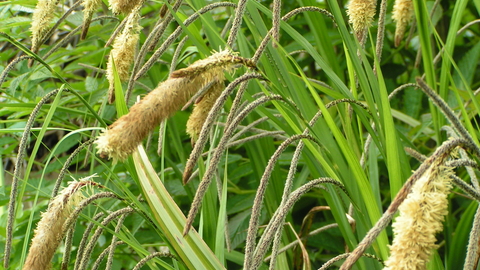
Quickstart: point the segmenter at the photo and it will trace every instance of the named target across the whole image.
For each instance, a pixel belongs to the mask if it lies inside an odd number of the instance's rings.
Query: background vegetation
[[[83,210],[72,232],[71,243],[58,248],[52,261],[53,269],[83,269],[74,262],[87,255],[84,268],[89,269],[112,242],[121,241],[110,257],[100,262],[99,268],[131,269],[150,254],[157,255],[141,269],[241,269],[244,265],[247,233],[255,196],[271,157],[277,157],[262,201],[259,228],[253,227],[259,244],[278,208],[286,214],[279,239],[281,248],[303,237],[302,244],[278,254],[274,269],[317,269],[336,256],[353,250],[373,226],[420,162],[406,153],[406,146],[428,157],[454,133],[444,132],[451,124],[444,115],[415,84],[419,75],[452,108],[477,145],[479,104],[475,94],[479,86],[480,29],[476,24],[480,9],[479,1],[415,1],[415,22],[398,47],[394,46],[395,25],[391,18],[392,2],[387,3],[383,43],[377,43],[378,15],[369,31],[365,47],[361,46],[352,33],[345,10],[345,1],[284,0],[280,10],[282,16],[300,7],[314,6],[329,11],[334,19],[318,11],[303,11],[280,24],[280,39],[269,43],[257,62],[258,72],[263,78],[250,80],[239,100],[246,105],[266,95],[274,98],[251,111],[227,141],[232,146],[221,153],[220,163],[214,165],[214,179],[203,198],[202,207],[193,224],[196,231],[183,238],[183,228],[195,194],[222,136],[239,87],[228,98],[213,126],[192,180],[183,186],[183,172],[193,147],[184,128],[192,107],[178,112],[144,141],[145,151],[117,164],[97,156],[92,140],[140,98],[168,78],[170,72],[187,66],[227,47],[236,10],[232,5],[213,8],[185,27],[184,20],[213,1],[186,1],[174,12],[174,4],[147,0],[141,9],[139,51],[158,23],[173,17],[153,49],[135,60],[141,67],[163,44],[168,45],[165,51],[137,81],[128,100],[121,98],[129,83],[115,85],[117,96],[114,105],[107,102],[108,82],[104,73],[111,46],[105,45],[126,15],[113,16],[106,0],[96,10],[86,38],[80,39],[84,8],[72,0],[57,4],[51,26],[72,7],[72,11],[59,25],[35,56],[27,49],[31,47],[30,28],[36,0],[0,1],[0,65],[0,152],[0,242],[6,242],[8,208],[14,171],[20,173],[10,257],[3,257],[11,269],[20,269],[25,261],[34,229],[58,184],[65,186],[69,180],[97,175],[92,180],[104,185],[87,192],[85,196],[108,191],[117,197],[97,199]],[[469,237],[478,202],[455,187],[451,194],[443,231],[437,236],[439,247],[428,264],[428,269],[456,269],[465,262]],[[247,1],[242,25],[230,46],[240,56],[251,59],[272,27],[272,1]],[[387,259],[393,231],[388,226],[366,252],[375,258],[363,258],[354,266],[359,269],[382,269],[380,261]],[[290,210],[283,208],[282,197],[289,172],[294,173],[292,191],[315,179],[333,179],[342,184],[322,184],[303,195]],[[106,215],[129,206],[135,211],[103,225]],[[242,67],[227,74],[226,85],[252,70]],[[43,98],[57,89],[34,117],[30,131],[28,117]],[[456,174],[467,182],[479,172],[458,168]],[[299,144],[304,146],[293,172],[290,167]],[[171,44],[165,43],[176,28],[183,31]],[[23,54],[36,58],[30,67],[27,57],[8,65]],[[276,155],[283,142],[293,136],[293,142]],[[84,255],[79,252],[90,240],[92,249]],[[308,124],[320,110],[322,115],[314,126]],[[260,268],[266,269],[270,262],[261,256]],[[22,135],[26,138],[25,149],[20,148]],[[388,95],[400,87],[398,93],[389,99]],[[298,137],[306,129],[310,136]],[[95,239],[96,228],[104,228]],[[0,253],[5,254],[6,246],[1,244]],[[381,59],[375,52],[382,48]]]

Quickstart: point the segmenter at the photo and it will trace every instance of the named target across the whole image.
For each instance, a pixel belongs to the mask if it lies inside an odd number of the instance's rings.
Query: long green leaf
[[[133,160],[139,181],[156,220],[162,232],[180,258],[186,265],[190,269],[225,269],[216,256],[194,229],[191,229],[189,233],[185,236],[181,235],[186,222],[186,218],[168,192],[152,166],[145,151],[141,145],[137,150],[133,155]]]

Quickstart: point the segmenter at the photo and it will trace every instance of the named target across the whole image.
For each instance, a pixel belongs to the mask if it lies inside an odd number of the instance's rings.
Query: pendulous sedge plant
[[[477,16],[473,1],[423,1],[351,0],[346,2],[331,0],[311,1],[316,6],[305,6],[306,1],[203,1],[85,0],[66,2],[39,0],[31,20],[31,51],[28,47],[28,25],[32,6],[7,2],[0,4],[0,21],[12,13],[26,18],[7,18],[0,32],[0,51],[9,64],[0,67],[0,147],[2,171],[13,170],[5,242],[4,268],[33,269],[113,269],[118,266],[130,269],[331,269],[450,269],[463,263],[465,270],[476,270],[480,256],[478,251],[480,186],[477,179],[480,154],[476,119],[479,109],[477,63],[479,59],[477,21],[464,21]],[[73,182],[59,192],[65,174],[102,174],[102,186],[88,179]],[[19,230],[35,224],[35,212],[49,193],[52,200],[41,217],[32,239]],[[304,228],[300,222],[308,209],[329,208]],[[99,186],[112,190],[83,197],[82,186]],[[400,45],[413,19],[419,24],[412,29],[412,44]],[[117,81],[127,84],[125,99],[114,96],[122,90]],[[219,48],[227,48],[198,61],[198,57]],[[132,96],[144,96],[127,111]],[[469,50],[466,55],[453,49],[458,44]],[[241,65],[251,69],[242,74],[233,74]],[[45,181],[52,170],[57,182]],[[308,239],[322,232],[321,242]],[[194,103],[190,117],[183,111]],[[23,59],[38,64],[29,69]],[[430,107],[422,97],[421,90],[429,97]],[[424,61],[417,66],[411,54]],[[158,154],[152,148],[158,135]],[[49,134],[60,134],[51,144]],[[30,216],[21,211],[31,206]],[[98,199],[112,198],[104,205]],[[113,114],[124,115],[112,122]],[[444,242],[444,253],[436,251]],[[300,252],[289,250],[298,244]],[[145,149],[141,142],[148,136]],[[393,236],[386,233],[391,225]],[[161,123],[160,132],[153,131]]]

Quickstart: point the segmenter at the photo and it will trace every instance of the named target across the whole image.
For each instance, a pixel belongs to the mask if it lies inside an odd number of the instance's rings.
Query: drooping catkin
[[[399,208],[400,215],[398,216],[393,224],[394,237],[392,245],[390,247],[391,254],[385,263],[385,270],[399,270],[426,269],[426,265],[430,258],[433,249],[437,248],[435,234],[443,230],[443,224],[444,218],[448,213],[448,201],[447,197],[451,188],[450,176],[452,173],[451,169],[434,163],[421,177],[414,185],[411,192]]]
[[[107,65],[106,75],[109,82],[108,102],[112,104],[115,99],[115,83],[113,65],[115,63],[115,68],[119,77],[122,82],[128,80],[129,76],[129,70],[134,61],[136,48],[138,41],[141,28],[139,24],[140,16],[139,11],[135,10],[129,14],[129,15],[126,19],[127,21],[121,34],[114,40],[113,48],[110,53]]]
[[[140,6],[144,1],[145,0],[109,0],[110,8],[114,14],[118,14],[122,13],[127,14],[131,12],[136,6]]]
[[[89,179],[92,177],[88,177],[77,181],[73,181],[56,196],[50,203],[46,212],[42,213],[41,218],[37,225],[35,232],[23,270],[39,270],[50,269],[50,262],[63,237],[65,222],[76,206],[84,197],[82,193],[78,191],[83,187],[97,184]]]
[[[205,59],[196,61],[188,67],[174,72],[170,75],[170,78],[160,84],[139,102],[132,106],[129,113],[121,117],[99,136],[96,140],[99,156],[111,158],[115,160],[123,160],[127,158],[148,134],[152,130],[162,121],[174,114],[179,109],[202,87],[213,80],[224,81],[224,76],[223,71],[232,69],[237,64],[243,64],[249,66],[253,65],[249,60],[236,56],[229,49],[216,53]]]
[[[373,21],[376,10],[376,0],[351,0],[348,5],[346,12],[349,18],[349,21],[352,25],[355,34],[362,45],[366,39],[367,31],[371,25]]]
[[[35,54],[38,50],[45,36],[48,32],[50,23],[54,17],[56,7],[59,1],[60,0],[38,0],[35,10],[32,17],[32,23],[31,27],[32,35],[32,45],[31,49]]]
[[[102,2],[102,0],[85,0],[83,1],[84,11],[84,21],[82,29],[81,39],[85,39],[85,38],[87,34],[90,23],[93,15]]]
[[[211,87],[203,96],[199,102],[195,104],[195,106],[188,120],[186,127],[186,131],[191,138],[193,144],[195,143],[201,130],[204,123],[211,109],[224,88],[224,84],[223,81],[216,81]]]
[[[414,15],[414,6],[412,0],[396,0],[393,8],[392,15],[392,19],[396,22],[395,39],[395,45],[397,48],[400,44],[405,32],[407,27],[412,20]]]

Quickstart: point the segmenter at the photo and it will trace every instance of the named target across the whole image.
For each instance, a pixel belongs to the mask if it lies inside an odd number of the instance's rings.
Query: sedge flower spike
[[[204,95],[196,104],[187,122],[186,131],[189,135],[191,139],[193,144],[195,143],[206,119],[211,109],[220,95],[224,87],[223,81],[216,81]]]
[[[132,10],[138,6],[139,6],[145,1],[143,0],[109,0],[110,9],[111,9],[114,14],[121,14],[119,13],[129,14]]]
[[[412,0],[396,0],[393,8],[392,15],[392,19],[396,22],[395,39],[395,45],[397,48],[400,44],[405,32],[407,27],[412,20],[414,15],[414,6]]]
[[[108,102],[112,104],[115,99],[114,92],[115,94],[115,79],[113,65],[115,65],[115,68],[120,79],[120,81],[125,82],[129,77],[129,70],[134,61],[136,49],[141,28],[139,24],[140,16],[138,10],[132,11],[126,19],[127,21],[122,32],[115,40],[113,44],[113,48],[110,53],[107,64],[106,76],[109,82]]]
[[[255,67],[252,61],[235,55],[229,50],[225,50],[220,52],[215,53],[206,59],[198,60],[188,67],[173,72],[167,80],[161,83],[152,91],[139,102],[132,106],[129,113],[121,117],[116,121],[96,139],[95,143],[98,149],[97,153],[102,157],[114,158],[114,161],[126,159],[135,149],[148,134],[151,131],[164,120],[172,115],[182,107],[196,92],[209,83],[224,81],[224,70],[232,70],[237,64],[242,64],[248,67]]]
[[[366,39],[367,30],[372,24],[376,11],[376,0],[351,0],[348,5],[346,12],[349,18],[349,21],[352,25],[355,34],[362,45]]]
[[[383,270],[400,270],[425,269],[430,258],[433,250],[437,248],[435,234],[442,231],[444,218],[448,213],[448,195],[452,187],[450,181],[451,169],[434,163],[418,180],[414,185],[411,192],[399,208],[400,215],[396,219],[392,226],[394,234],[393,244],[390,247],[391,254],[385,263],[386,267]]]
[[[82,187],[96,185],[96,183],[91,181],[91,176],[77,181],[73,181],[56,196],[49,204],[47,211],[41,214],[41,218],[37,225],[25,263],[22,270],[46,270],[51,269],[51,261],[65,233],[65,222],[69,216],[84,197],[80,190]]]
[[[102,0],[85,0],[83,1],[84,11],[84,21],[82,29],[81,40],[85,39],[91,22],[92,17],[95,12],[102,2]]]
[[[32,17],[31,31],[32,33],[32,46],[31,48],[32,52],[37,53],[40,46],[49,30],[49,25],[53,18],[55,13],[55,9],[59,1],[60,0],[38,0],[35,10]]]

